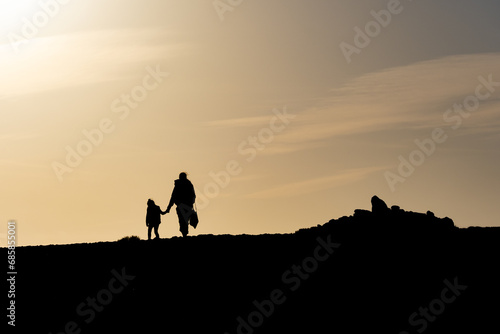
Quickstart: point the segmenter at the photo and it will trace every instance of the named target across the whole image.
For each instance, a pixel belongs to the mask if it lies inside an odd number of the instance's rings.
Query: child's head
[[[156,204],[155,203],[152,199],[148,199],[147,204],[148,206],[152,206]]]

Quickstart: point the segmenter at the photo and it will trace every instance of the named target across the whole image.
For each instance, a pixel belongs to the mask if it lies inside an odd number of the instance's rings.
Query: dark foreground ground
[[[454,228],[452,220],[434,218],[429,215],[393,211],[380,215],[358,210],[354,216],[333,220],[321,226],[287,235],[226,235],[163,239],[158,241],[125,240],[104,243],[27,247],[17,248],[18,275],[16,285],[16,331],[25,333],[328,333],[500,333],[500,228]]]

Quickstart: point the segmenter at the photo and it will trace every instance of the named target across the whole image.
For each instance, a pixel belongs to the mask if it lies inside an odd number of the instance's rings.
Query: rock
[[[395,212],[399,212],[402,211],[399,206],[395,205],[394,204],[391,208],[391,211]]]
[[[386,203],[382,200],[376,196],[373,196],[371,200],[372,208],[372,213],[379,215],[383,215],[388,213],[389,211],[389,209]]]
[[[358,218],[367,217],[372,215],[372,212],[371,212],[367,210],[360,209],[356,209],[354,212],[354,217]]]
[[[442,219],[442,222],[445,227],[450,228],[455,228],[455,226],[454,222],[451,218],[447,217],[446,217]]]

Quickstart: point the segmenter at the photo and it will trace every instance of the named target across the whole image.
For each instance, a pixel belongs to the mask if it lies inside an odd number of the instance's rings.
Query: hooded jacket
[[[160,225],[161,223],[161,216],[162,212],[159,206],[155,204],[148,204],[147,209],[146,218],[146,222],[147,226],[153,226]]]
[[[178,179],[174,181],[174,187],[168,207],[172,207],[174,203],[175,205],[183,204],[193,206],[196,197],[194,187],[190,180],[186,179]]]

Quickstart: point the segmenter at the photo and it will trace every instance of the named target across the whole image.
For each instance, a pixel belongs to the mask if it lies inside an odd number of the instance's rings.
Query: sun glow
[[[19,29],[22,24],[22,18],[28,18],[30,13],[40,9],[40,6],[38,2],[33,0],[2,0],[0,3],[0,24],[1,30],[7,33],[13,30]]]

